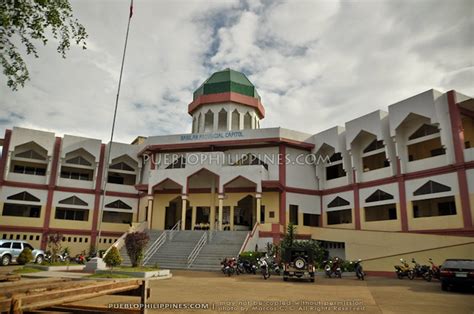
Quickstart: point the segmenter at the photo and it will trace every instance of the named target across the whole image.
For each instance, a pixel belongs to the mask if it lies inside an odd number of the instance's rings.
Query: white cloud
[[[189,132],[191,120],[187,113],[187,105],[192,99],[192,91],[214,71],[228,67],[244,71],[257,87],[267,111],[262,127],[279,126],[314,133],[347,121],[377,109],[386,109],[390,104],[431,88],[444,90],[457,89],[466,95],[474,95],[474,21],[471,16],[474,6],[472,1],[407,1],[358,2],[314,1],[247,1],[135,1],[121,94],[117,125],[117,140],[129,142],[137,135],[153,135]],[[89,32],[88,50],[73,48],[64,61],[51,45],[41,49],[39,59],[27,58],[32,78],[20,92],[9,91],[5,85],[0,85],[0,128],[10,128],[15,125],[99,138],[108,140],[114,104],[128,14],[128,1],[72,1],[75,14]]]

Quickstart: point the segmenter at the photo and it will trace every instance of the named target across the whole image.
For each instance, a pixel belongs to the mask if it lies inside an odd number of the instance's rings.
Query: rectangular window
[[[261,205],[260,217],[260,221],[262,224],[265,223],[265,206]]]
[[[329,211],[327,213],[327,224],[329,225],[344,224],[352,223],[352,210],[350,209],[343,209],[345,210]]]
[[[5,203],[3,208],[3,212],[2,215],[5,216],[27,217],[37,218],[40,217],[41,208],[42,207],[37,205],[15,204]]]
[[[71,179],[75,180],[92,181],[93,177],[93,170],[86,169],[82,169],[71,167],[63,167],[65,166],[61,167],[61,172],[60,174],[61,178]]]
[[[136,181],[136,175],[119,173],[115,172],[109,172],[108,175],[108,183],[118,184],[123,185],[135,185]]]
[[[71,220],[84,221],[88,221],[89,214],[89,210],[87,209],[79,209],[67,208],[57,207],[56,210],[55,215],[55,219]]]
[[[414,218],[426,217],[441,216],[452,215],[456,215],[456,208],[454,196],[450,196],[452,197],[447,197],[416,201],[413,201],[413,212]]]
[[[291,224],[298,225],[298,205],[289,205],[290,213],[290,217],[289,219]]]
[[[343,168],[343,164],[341,163],[339,164],[326,167],[326,180],[330,180],[346,176],[346,173],[344,169]]]
[[[102,221],[104,222],[115,223],[129,224],[131,223],[133,218],[133,214],[131,213],[126,213],[110,211],[104,211],[103,213],[103,217]]]
[[[275,218],[275,212],[274,211],[270,211],[269,214],[269,218]]]
[[[381,152],[381,153],[376,154],[365,157],[364,156],[362,160],[363,164],[363,171],[365,172],[382,168],[387,167],[389,166],[389,162],[386,158],[385,152]]]
[[[445,153],[445,149],[442,146],[440,137],[439,137],[409,145],[407,147],[409,157],[409,161],[414,161],[432,157],[446,154]]]
[[[16,173],[32,175],[45,176],[46,174],[46,165],[32,165],[14,164],[13,167],[13,172]]]
[[[375,206],[365,207],[365,217],[367,222],[374,221],[393,220],[397,220],[396,205],[394,204],[387,204],[389,205],[385,205]]]
[[[303,225],[307,226],[318,227],[319,225],[320,215],[314,214],[310,214],[304,213],[303,216]]]

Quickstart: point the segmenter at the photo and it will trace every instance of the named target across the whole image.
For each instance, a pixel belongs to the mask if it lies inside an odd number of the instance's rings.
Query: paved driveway
[[[315,283],[293,281],[285,283],[280,276],[272,276],[269,280],[265,280],[260,276],[249,275],[235,276],[228,278],[219,273],[214,273],[175,271],[173,279],[169,280],[156,281],[151,284],[152,290],[151,303],[209,303],[211,309],[229,312],[241,312],[245,311],[256,312],[260,310],[275,312],[293,311],[318,312],[404,313],[474,313],[474,292],[441,292],[439,281],[429,282],[418,280],[411,281],[378,277],[370,277],[365,281],[359,281],[354,278],[333,279],[317,277]]]
[[[332,279],[317,277],[315,283],[293,281],[285,282],[278,276],[272,276],[269,280],[265,280],[259,275],[247,275],[224,277],[222,273],[214,272],[173,271],[173,279],[150,281],[151,295],[149,302],[162,307],[162,310],[151,310],[150,313],[185,313],[184,306],[188,307],[195,303],[200,304],[208,309],[196,309],[192,311],[207,313],[216,312],[235,313],[248,312],[255,313],[259,312],[276,313],[290,312],[333,313],[439,313],[474,314],[474,291],[442,292],[439,281],[434,281],[429,283],[421,280],[412,281],[369,276],[364,282],[353,278]],[[77,304],[105,306],[111,303],[136,303],[140,301],[136,297],[114,296],[106,296],[75,303]],[[163,309],[164,306],[174,306],[179,308],[171,311]]]

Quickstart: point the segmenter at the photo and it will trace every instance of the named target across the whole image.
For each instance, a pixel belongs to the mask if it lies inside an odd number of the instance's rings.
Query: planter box
[[[81,271],[84,269],[85,265],[71,265],[53,266],[41,265],[33,264],[29,264],[26,266],[33,268],[39,269],[45,271]]]
[[[165,270],[147,271],[139,272],[120,270],[113,270],[113,273],[127,275],[132,277],[148,279],[160,279],[171,278],[171,275],[170,270]],[[110,270],[96,270],[95,273],[110,273]]]

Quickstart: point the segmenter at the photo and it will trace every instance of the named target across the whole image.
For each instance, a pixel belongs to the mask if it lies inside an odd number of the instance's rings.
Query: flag
[[[131,18],[133,14],[133,0],[131,0],[130,9],[129,19],[130,18]]]

